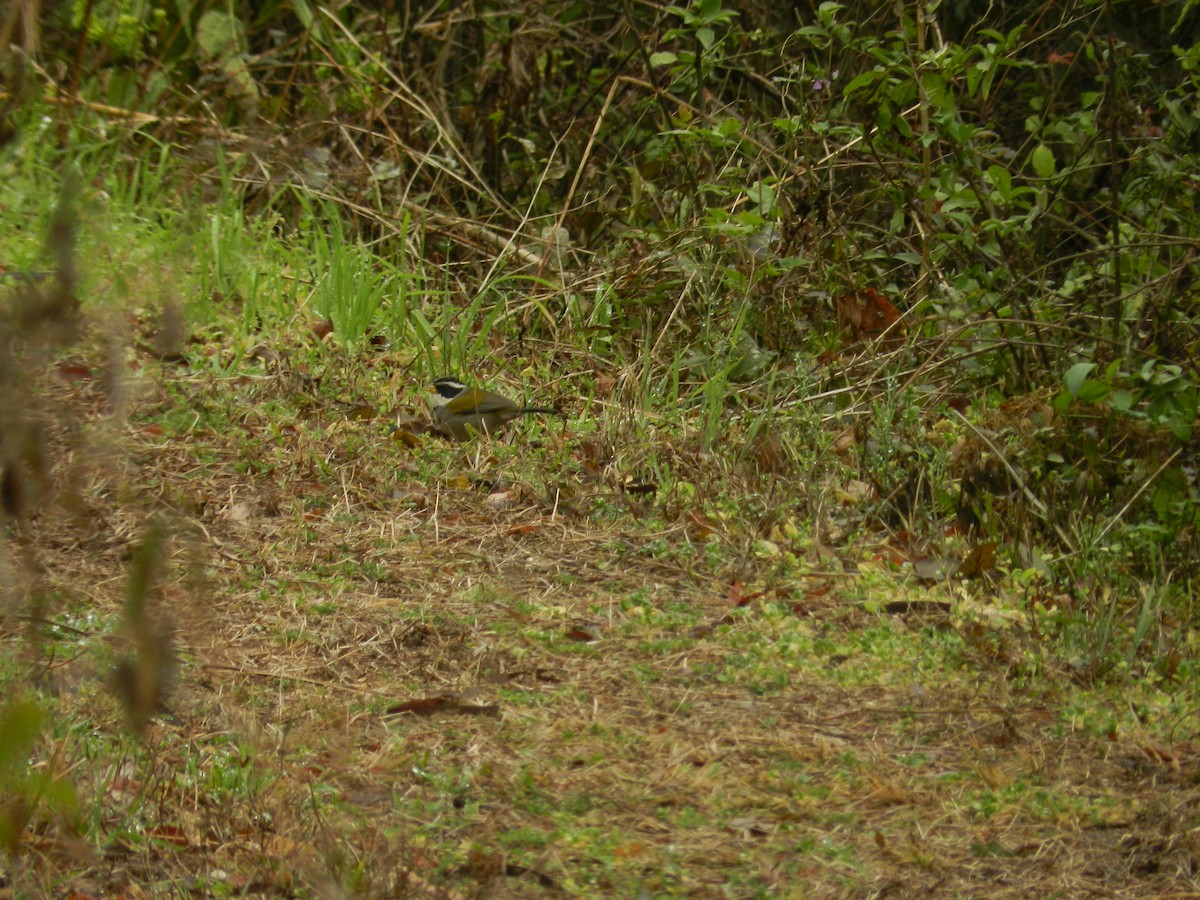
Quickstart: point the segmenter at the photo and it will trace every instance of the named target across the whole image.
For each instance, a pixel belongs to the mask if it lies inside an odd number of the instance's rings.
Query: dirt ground
[[[572,471],[560,474],[578,493],[550,495],[509,457],[422,439],[413,449],[374,415],[355,420],[305,407],[283,379],[219,379],[146,369],[124,419],[109,415],[110,386],[87,368],[53,378],[46,394],[56,456],[46,505],[5,537],[9,597],[44,597],[40,610],[10,607],[0,627],[12,686],[28,680],[56,711],[35,758],[76,786],[74,813],[32,815],[15,851],[0,866],[0,896],[132,896],[803,896],[1200,896],[1200,797],[1194,702],[1171,728],[1125,689],[1081,688],[1039,654],[1037,635],[933,606],[887,614],[864,603],[880,577],[894,581],[897,596],[930,597],[898,574],[814,565],[808,573],[754,557],[711,566],[709,544],[736,558],[723,528],[655,515],[653,498],[632,498]],[[165,534],[142,626],[129,624],[130,562],[152,522]],[[130,733],[111,671],[131,658],[135,689],[164,699],[138,737]]]

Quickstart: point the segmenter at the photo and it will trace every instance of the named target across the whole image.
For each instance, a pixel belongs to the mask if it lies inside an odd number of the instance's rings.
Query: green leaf
[[[994,65],[989,67],[982,81],[981,92],[981,96],[985,99],[989,98],[996,77],[1000,70],[1000,66]]]
[[[921,86],[929,102],[942,111],[952,111],[955,107],[954,96],[945,77],[940,72],[926,72],[921,75]]]
[[[292,0],[291,5],[293,11],[305,29],[311,29],[314,17],[312,10],[306,0]]]
[[[1096,367],[1096,363],[1082,362],[1074,365],[1067,371],[1064,377],[1064,382],[1067,390],[1072,398],[1078,397],[1081,389],[1088,376]]]
[[[1033,151],[1030,158],[1031,163],[1034,170],[1037,175],[1042,178],[1047,178],[1053,175],[1056,170],[1056,162],[1052,151],[1044,144],[1039,144]]]
[[[861,74],[849,82],[843,90],[843,95],[848,97],[859,91],[871,86],[878,82],[885,74],[881,68],[877,68]]]
[[[695,32],[697,39],[705,49],[710,49],[714,42],[715,36],[713,29],[706,27],[699,27]]]
[[[210,10],[201,17],[197,26],[197,44],[205,58],[223,60],[239,56],[244,38],[240,22],[233,15],[217,10]]]
[[[1175,437],[1181,441],[1190,441],[1193,433],[1193,427],[1191,423],[1185,422],[1175,422],[1167,425],[1168,429]]]
[[[1010,173],[1002,167],[994,165],[987,169],[985,175],[1001,199],[1008,201],[1012,195],[1012,186]]]
[[[823,25],[827,28],[831,27],[835,20],[837,13],[844,9],[844,4],[826,1],[818,6],[818,17]]]
[[[1110,394],[1111,388],[1103,382],[1096,379],[1087,379],[1082,383],[1077,399],[1086,403],[1095,403],[1104,399]]]
[[[650,55],[650,63],[652,67],[656,67],[674,64],[678,58],[675,53],[667,51],[659,51]]]
[[[1130,391],[1123,389],[1117,389],[1112,392],[1109,401],[1113,409],[1122,412],[1128,412],[1133,406],[1135,400],[1134,395]]]

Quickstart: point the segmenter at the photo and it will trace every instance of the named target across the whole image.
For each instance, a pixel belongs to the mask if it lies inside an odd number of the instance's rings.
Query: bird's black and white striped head
[[[436,379],[429,388],[433,404],[437,406],[445,405],[458,397],[468,390],[468,386],[454,377],[444,376]]]

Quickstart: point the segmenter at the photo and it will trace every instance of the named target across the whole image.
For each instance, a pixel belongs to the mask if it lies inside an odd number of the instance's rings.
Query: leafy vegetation
[[[0,22],[6,87],[0,98],[0,528],[0,886],[28,895],[156,889],[214,894],[495,896],[505,889],[601,896],[738,896],[875,891],[1162,894],[1196,890],[1197,405],[1200,140],[1200,6],[1194,0],[1021,2],[982,14],[973,3],[588,3],[232,4],[97,0],[41,10],[18,1]],[[523,420],[508,439],[449,444],[429,432],[421,387],[448,371],[561,414]]]

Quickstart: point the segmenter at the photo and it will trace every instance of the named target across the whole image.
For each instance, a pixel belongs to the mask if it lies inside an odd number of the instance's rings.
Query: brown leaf
[[[251,521],[255,516],[255,508],[253,502],[246,500],[235,503],[228,507],[220,513],[221,516],[237,524],[245,524]]]
[[[957,573],[961,578],[974,578],[984,573],[995,569],[997,544],[995,541],[976,545],[959,567]]]
[[[391,432],[390,439],[401,444],[410,449],[415,449],[421,445],[421,439],[411,430],[404,428],[397,428]]]
[[[509,508],[515,504],[516,500],[514,492],[510,491],[497,491],[491,493],[486,496],[483,502],[486,507],[495,510],[501,510]]]
[[[1154,742],[1148,742],[1142,746],[1142,752],[1149,758],[1154,761],[1167,766],[1175,772],[1179,771],[1181,767],[1180,758],[1170,747]]]
[[[897,342],[901,339],[905,330],[900,313],[886,297],[872,288],[866,288],[859,291],[840,294],[833,298],[839,326],[848,336],[850,340],[873,339],[886,335],[888,343]]]
[[[597,474],[612,461],[612,452],[607,446],[597,440],[587,440],[580,443],[573,454],[576,460],[591,474]]]
[[[432,697],[412,700],[390,707],[386,710],[387,714],[393,714],[410,713],[416,715],[429,715],[447,708],[451,701],[445,697]]]
[[[54,370],[54,374],[59,378],[66,381],[85,381],[92,378],[92,372],[87,366],[79,364],[61,364]]]
[[[523,534],[531,534],[539,532],[543,527],[543,522],[532,522],[514,525],[502,532],[503,536],[509,536]]]
[[[407,713],[415,715],[430,715],[440,712],[474,715],[499,716],[499,704],[477,704],[465,703],[450,695],[442,695],[408,701],[388,708],[385,713],[392,715]]]
[[[772,834],[777,830],[775,826],[750,817],[738,817],[729,821],[727,828],[741,833],[747,836],[763,837]]]

